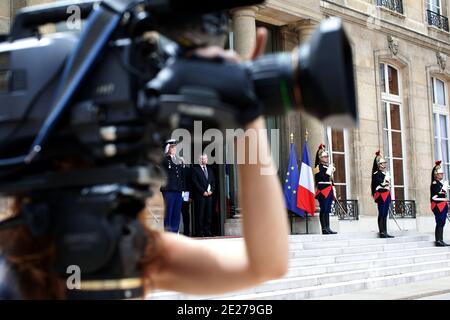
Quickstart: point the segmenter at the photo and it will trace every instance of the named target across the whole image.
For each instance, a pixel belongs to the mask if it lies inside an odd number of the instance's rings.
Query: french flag
[[[297,207],[313,216],[316,208],[315,201],[315,192],[313,172],[310,163],[307,145],[307,141],[306,140],[302,157],[302,162],[299,181],[297,196]]]

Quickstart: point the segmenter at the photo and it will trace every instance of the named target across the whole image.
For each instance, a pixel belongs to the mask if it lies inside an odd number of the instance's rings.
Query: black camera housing
[[[351,50],[340,19],[326,20],[309,41],[294,52],[265,56],[253,62],[233,63],[220,58],[209,60],[191,54],[195,46],[207,44],[225,30],[221,28],[221,13],[210,19],[203,18],[205,13],[234,7],[262,3],[256,0],[211,1],[157,0],[99,0],[62,2],[19,11],[6,42],[0,44],[0,194],[28,199],[23,203],[19,217],[0,223],[0,230],[24,223],[36,237],[48,233],[53,235],[58,248],[57,267],[62,276],[69,265],[79,265],[82,270],[82,289],[66,292],[69,298],[128,298],[142,295],[143,286],[139,262],[146,251],[147,234],[137,221],[138,215],[145,207],[145,200],[152,195],[151,189],[164,182],[164,174],[158,166],[162,158],[161,146],[175,127],[190,128],[195,120],[203,120],[209,127],[233,128],[242,126],[261,115],[283,114],[290,110],[305,110],[326,121],[346,125],[356,122],[356,103]],[[86,23],[81,33],[69,32],[44,36],[39,34],[38,27],[43,24],[64,21],[67,17],[67,7],[77,4]],[[163,50],[155,39],[147,37],[146,31],[158,31],[178,41],[171,50]],[[182,29],[182,25],[200,25],[193,33]],[[169,18],[180,20],[173,28],[163,22]],[[204,28],[205,37],[200,31],[206,22],[216,27]]]

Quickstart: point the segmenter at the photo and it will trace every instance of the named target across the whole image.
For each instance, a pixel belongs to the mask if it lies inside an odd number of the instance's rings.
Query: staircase
[[[290,236],[290,260],[288,274],[283,278],[266,282],[254,288],[228,293],[224,295],[206,296],[196,296],[164,291],[155,291],[146,297],[151,300],[170,299],[237,299],[241,300],[254,299],[287,299],[291,300],[304,299],[314,299],[349,293],[365,289],[382,288],[442,277],[450,276],[450,247],[434,247],[434,239],[431,235],[408,232],[393,233],[396,237],[392,239],[378,239],[376,233],[352,233],[332,235],[296,235]],[[242,241],[242,239],[228,239],[212,241]]]

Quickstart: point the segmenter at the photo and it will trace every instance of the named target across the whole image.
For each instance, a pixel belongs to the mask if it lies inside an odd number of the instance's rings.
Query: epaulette
[[[433,181],[432,184],[436,184],[436,181]]]
[[[313,173],[314,175],[320,172],[320,170],[319,166],[317,166],[313,169]]]

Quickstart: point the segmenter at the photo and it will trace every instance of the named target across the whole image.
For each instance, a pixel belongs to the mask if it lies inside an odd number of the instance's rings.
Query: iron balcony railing
[[[378,7],[379,6],[384,7],[392,11],[402,14],[404,13],[403,8],[403,4],[402,0],[377,0],[376,2]]]
[[[427,12],[428,24],[434,26],[438,28],[446,31],[449,32],[449,23],[448,18],[430,10],[427,10]]]
[[[339,204],[335,201],[333,204],[331,214],[337,216],[339,220],[359,220],[358,200],[339,200]]]
[[[414,200],[392,200],[389,215],[390,218],[416,218],[416,205]]]

